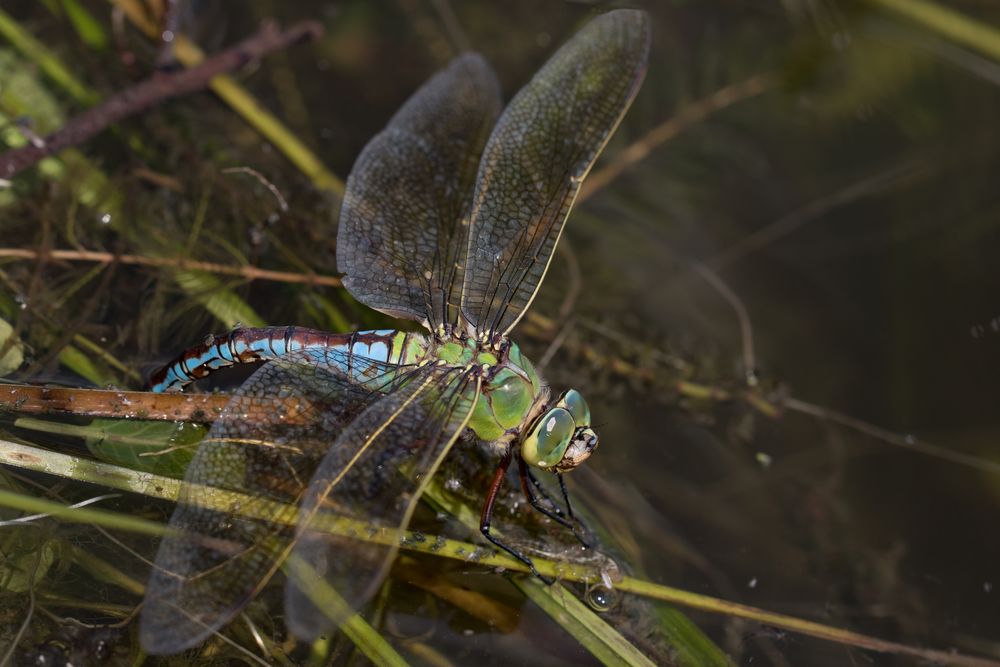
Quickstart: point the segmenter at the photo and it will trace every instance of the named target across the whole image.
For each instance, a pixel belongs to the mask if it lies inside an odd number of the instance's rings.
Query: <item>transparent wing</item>
[[[213,426],[191,462],[170,525],[171,532],[161,541],[141,614],[141,643],[150,654],[171,654],[195,646],[235,616],[273,575],[293,535],[299,502],[316,467],[348,423],[385,392],[393,391],[413,369],[371,361],[348,353],[314,350],[292,353],[264,365],[243,384]]]
[[[599,16],[584,27],[554,55],[508,105],[492,133],[481,160],[473,206],[462,302],[462,315],[481,332],[508,334],[528,307],[546,271],[564,223],[584,177],[629,106],[644,76],[650,40],[649,19],[645,11],[617,10]]]
[[[337,260],[347,290],[364,304],[393,316],[420,321],[433,330],[441,323],[457,321],[459,295],[463,279],[461,268],[467,247],[467,219],[479,157],[500,110],[499,88],[493,70],[479,54],[469,53],[459,57],[423,85],[394,116],[386,128],[370,141],[358,158],[347,181],[337,240]]]
[[[407,386],[379,400],[350,424],[324,459],[312,481],[302,507],[296,545],[290,557],[292,574],[286,586],[286,612],[288,626],[297,637],[310,641],[340,625],[350,613],[368,601],[380,585],[395,556],[401,538],[424,487],[466,425],[480,393],[479,379],[463,368],[427,367],[428,371],[408,382]],[[325,581],[347,604],[339,606],[325,603],[314,581]],[[346,523],[354,525],[334,533],[329,527]],[[297,567],[305,567],[309,577],[294,576]]]

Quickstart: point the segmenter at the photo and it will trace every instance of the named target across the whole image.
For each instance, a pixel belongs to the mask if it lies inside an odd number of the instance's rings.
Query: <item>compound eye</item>
[[[550,410],[539,419],[531,432],[522,445],[522,456],[530,465],[545,469],[551,469],[561,461],[570,443],[575,431],[575,422],[573,417],[567,409],[560,407],[555,407]]]
[[[571,389],[563,393],[556,407],[563,407],[570,413],[574,420],[577,427],[588,427],[591,423],[591,417],[589,407],[581,394],[575,390]]]

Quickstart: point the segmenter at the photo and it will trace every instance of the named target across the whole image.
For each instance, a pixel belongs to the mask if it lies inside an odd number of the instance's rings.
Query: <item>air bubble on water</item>
[[[596,585],[589,588],[586,593],[586,600],[588,604],[594,611],[601,612],[607,612],[614,606],[617,600],[617,596],[613,588],[606,587],[602,585]]]
[[[112,219],[112,215],[109,213],[103,213],[99,219],[100,223],[106,225],[111,223]]]
[[[758,579],[754,576],[747,584],[748,588],[752,589],[756,588],[758,583]]]
[[[456,478],[449,478],[445,483],[446,489],[453,492],[458,491],[461,487],[461,482]]]

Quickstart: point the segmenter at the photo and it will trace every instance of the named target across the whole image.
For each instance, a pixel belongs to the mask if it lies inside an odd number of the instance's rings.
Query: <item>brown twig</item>
[[[24,385],[0,385],[0,409],[26,414],[65,415],[174,421],[213,422],[232,397],[224,395],[201,394],[160,393],[31,386]]]
[[[117,263],[127,265],[135,265],[172,268],[179,270],[196,270],[216,274],[237,276],[250,280],[258,279],[332,287],[340,287],[342,283],[339,277],[268,270],[250,266],[235,266],[191,260],[184,257],[170,257],[162,258],[128,254],[116,254],[108,252],[80,250],[56,250],[13,248],[0,248],[0,258],[8,257],[49,261],[55,260],[96,262],[106,264]]]
[[[190,93],[207,87],[213,77],[236,69],[273,51],[287,47],[304,39],[314,39],[322,33],[322,27],[315,21],[304,21],[296,24],[284,32],[272,23],[265,23],[257,33],[234,47],[209,58],[191,69],[168,73],[159,72],[150,78],[109,98],[103,103],[77,116],[66,123],[63,128],[44,138],[39,145],[30,145],[0,154],[0,178],[8,178],[65,148],[79,144],[113,124],[173,97]]]

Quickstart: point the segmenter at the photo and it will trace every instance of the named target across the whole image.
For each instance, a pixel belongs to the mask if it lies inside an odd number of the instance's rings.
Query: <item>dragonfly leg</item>
[[[512,459],[512,452],[508,450],[502,457],[498,465],[485,500],[481,515],[480,530],[484,537],[497,547],[505,551],[529,567],[532,573],[548,585],[554,584],[554,579],[541,575],[536,568],[530,558],[518,551],[495,536],[491,534],[491,524],[496,500]]]
[[[524,493],[532,507],[541,513],[565,527],[572,529],[572,524],[566,519],[563,510],[554,501],[530,470],[524,460],[520,456],[518,461],[520,482]],[[551,510],[543,504],[542,499],[552,506]]]
[[[557,474],[566,509],[565,513],[553,500],[531,471],[524,460],[519,458],[519,472],[522,488],[531,506],[544,515],[571,530],[576,538],[584,548],[592,548],[590,540],[583,536],[581,529],[586,532],[585,526],[574,516],[563,474]],[[550,510],[540,502],[539,495],[554,508]]]

